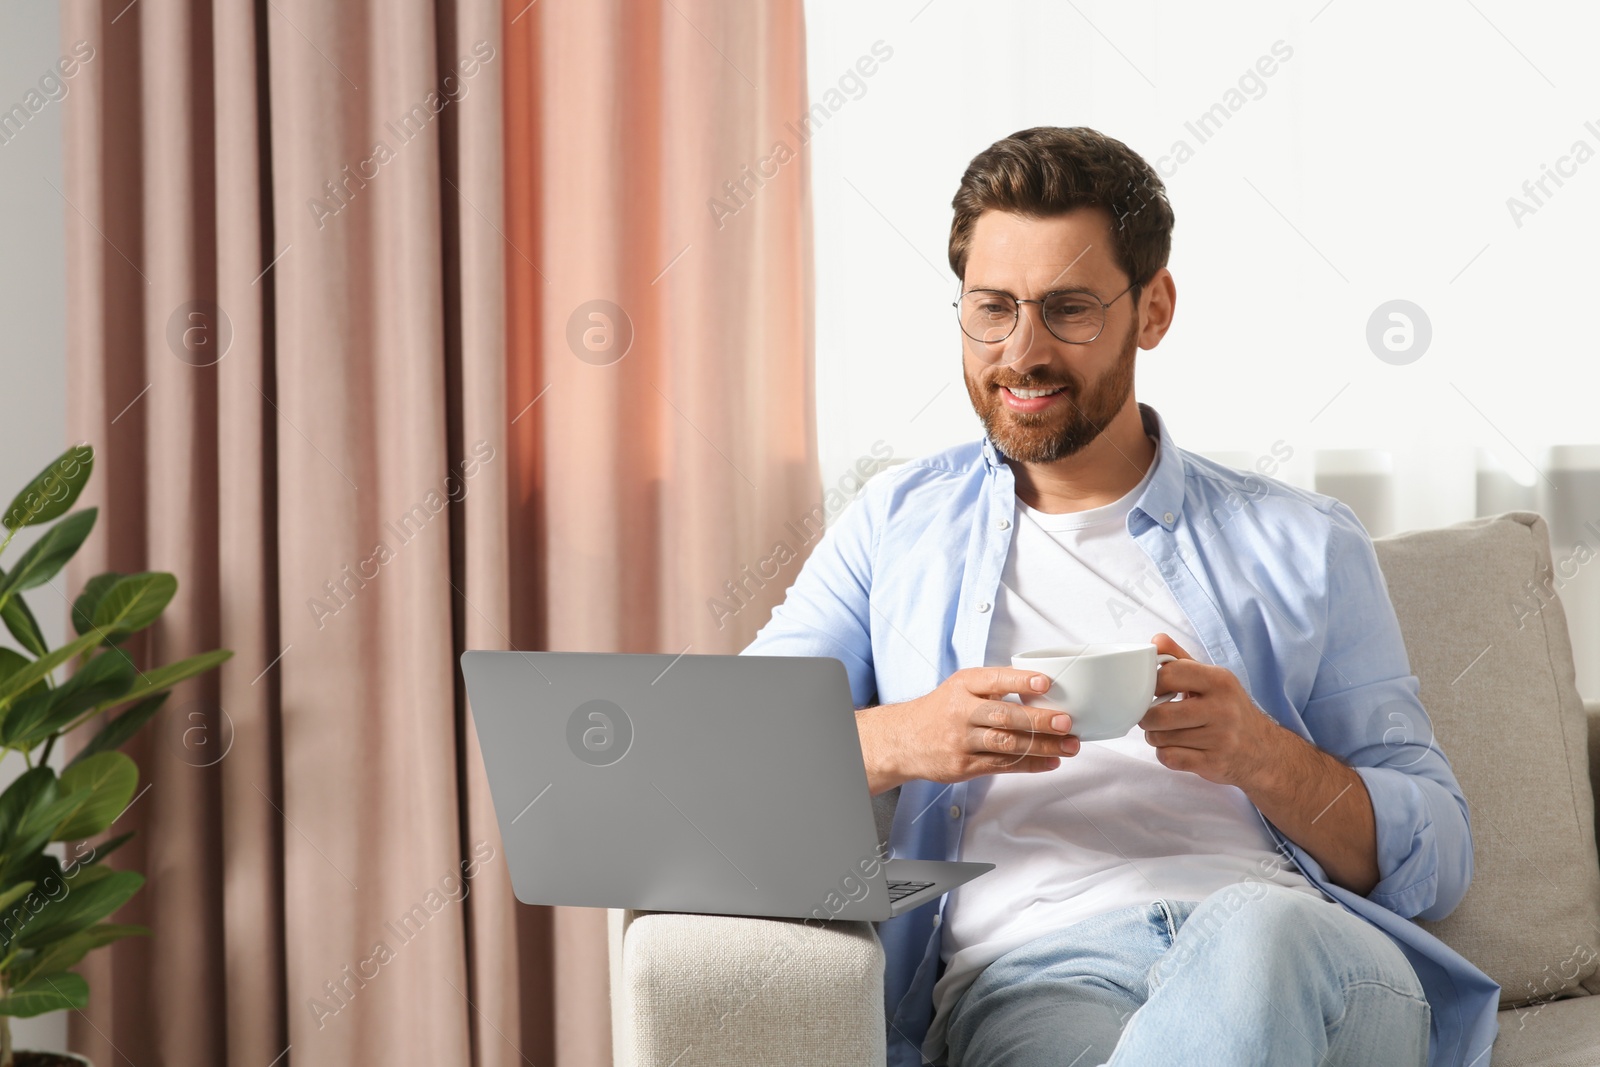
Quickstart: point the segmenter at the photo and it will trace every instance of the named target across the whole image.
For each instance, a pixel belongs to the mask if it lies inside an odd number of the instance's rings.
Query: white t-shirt
[[[1276,847],[1258,812],[1240,789],[1162,766],[1137,726],[1121,739],[1086,743],[1051,772],[993,774],[971,781],[960,860],[995,862],[995,869],[951,891],[943,915],[940,956],[948,966],[933,990],[936,1011],[924,1049],[932,1060],[944,1054],[949,1010],[986,965],[1024,943],[1088,917],[1161,898],[1199,901],[1224,886],[1246,880],[1270,881],[1327,899]],[[1007,665],[1017,652],[1064,644],[1103,642],[1148,642],[1157,631],[1167,633],[1200,662],[1213,662],[1155,567],[1127,531],[1126,517],[1155,470],[1154,460],[1140,483],[1112,504],[1077,512],[1047,515],[1016,501],[1015,530],[995,604],[984,662]]]

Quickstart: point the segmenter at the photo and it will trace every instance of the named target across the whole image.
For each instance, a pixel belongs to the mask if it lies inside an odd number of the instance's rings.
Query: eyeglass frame
[[[1022,304],[1039,304],[1041,308],[1041,319],[1052,336],[1064,343],[1075,344],[1088,344],[1098,339],[1105,326],[1109,307],[1129,291],[1140,286],[1136,280],[1109,301],[1100,301],[1096,295],[1088,290],[1071,288],[1052,290],[1037,299],[1022,299],[1005,290],[982,288],[963,291],[951,306],[958,310],[958,325],[964,336],[982,344],[998,344],[1008,340],[1015,330],[1022,317]],[[972,337],[965,329],[960,316],[960,303],[965,296],[977,292],[997,293],[1008,297],[1016,306],[1012,328],[1003,337],[990,341]],[[1068,293],[1086,296],[1102,307],[1102,321],[1094,336],[1082,341],[1072,341],[1061,337],[1050,327],[1043,310],[1045,302],[1054,296]]]

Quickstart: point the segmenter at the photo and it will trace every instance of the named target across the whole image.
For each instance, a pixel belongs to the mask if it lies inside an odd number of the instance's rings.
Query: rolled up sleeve
[[[1431,721],[1419,698],[1420,684],[1410,668],[1399,625],[1370,537],[1348,506],[1338,502],[1332,509],[1327,568],[1327,613],[1321,663],[1302,717],[1316,744],[1357,771],[1368,791],[1375,816],[1379,881],[1367,898],[1405,918],[1440,919],[1451,912],[1465,894],[1474,871],[1469,811],[1449,762],[1434,737]]]

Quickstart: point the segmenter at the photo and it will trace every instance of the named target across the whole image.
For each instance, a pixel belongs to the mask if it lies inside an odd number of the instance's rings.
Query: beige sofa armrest
[[[629,1017],[623,994],[622,946],[627,929],[637,912],[613,908],[608,910],[608,951],[611,1028],[612,1032],[612,1067],[634,1067],[635,1059],[631,1043],[631,1028],[628,1024]]]
[[[610,910],[614,1064],[619,1067],[787,1067],[800,1063],[828,1064],[832,1067],[881,1067],[886,1057],[883,1005],[884,952],[870,922],[807,923],[803,920]]]
[[[1591,788],[1596,800],[1596,811],[1597,841],[1600,841],[1600,700],[1584,700],[1583,704],[1587,714],[1588,730],[1588,751]]]

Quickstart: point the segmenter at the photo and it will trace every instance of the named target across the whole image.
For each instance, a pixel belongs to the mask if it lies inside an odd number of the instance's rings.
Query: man
[[[830,528],[747,653],[836,656],[848,668],[872,794],[900,788],[889,839],[893,856],[994,861],[997,869],[883,925],[890,1064],[948,1063],[954,1067],[1061,1065],[1468,1065],[1484,1067],[1496,1030],[1496,983],[1410,920],[1445,917],[1465,894],[1474,867],[1467,809],[1447,760],[1434,743],[1369,535],[1338,500],[1225,467],[1179,448],[1154,410],[1133,396],[1135,351],[1156,347],[1172,323],[1176,287],[1167,266],[1174,217],[1157,174],[1124,144],[1087,129],[1031,128],[1001,140],[971,161],[955,198],[948,257],[962,288],[957,304],[966,385],[986,437],[880,473]],[[1023,705],[1017,695],[1048,689],[1049,677],[1008,666],[1014,653],[1063,644],[1147,640],[1178,659],[1160,668],[1156,694],[1176,693],[1119,741],[1079,742],[1069,713]],[[1230,404],[1225,372],[1205,404]]]

